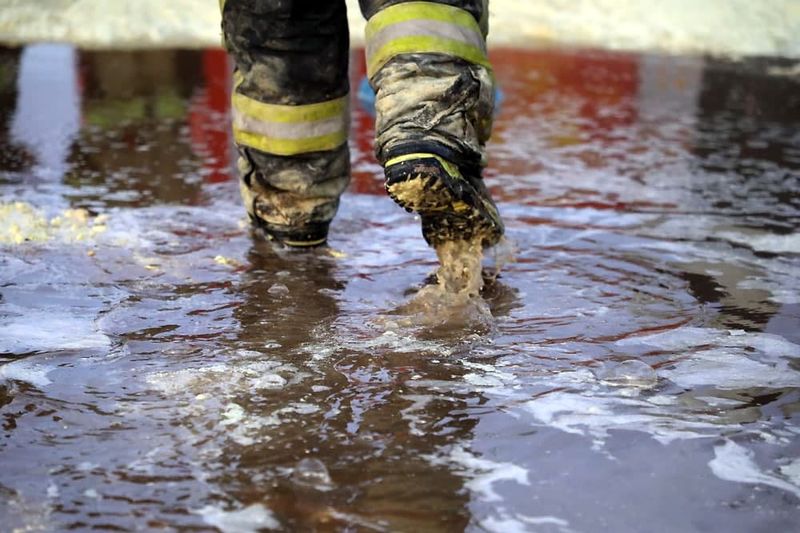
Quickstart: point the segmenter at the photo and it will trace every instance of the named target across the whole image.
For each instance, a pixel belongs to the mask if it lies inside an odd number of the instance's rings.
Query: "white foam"
[[[762,363],[745,358],[739,350],[713,349],[695,353],[686,359],[676,363],[673,367],[660,370],[660,374],[680,386],[689,389],[707,385],[720,389],[736,389],[754,387],[780,388],[787,387],[800,387],[800,373],[790,368],[787,361],[770,364]]]
[[[14,353],[45,352],[65,350],[107,349],[112,345],[109,337],[95,330],[94,316],[87,317],[75,316],[67,311],[22,309],[18,306],[10,306],[14,312],[18,312],[21,316],[12,316],[0,321],[3,334],[0,340],[0,352]]]
[[[784,235],[780,235],[765,233],[752,234],[748,233],[720,232],[718,236],[731,241],[747,245],[756,251],[775,253],[795,253],[800,254],[800,233],[795,233]]]
[[[698,438],[718,434],[726,429],[740,428],[734,417],[728,420],[724,411],[718,414],[701,414],[688,410],[676,408],[677,399],[671,396],[657,395],[644,398],[636,398],[607,393],[587,387],[584,391],[555,391],[524,403],[522,408],[540,423],[568,433],[592,437],[596,447],[603,444],[610,430],[618,429],[641,431],[649,434],[658,441],[666,444],[675,440]]]
[[[253,380],[251,385],[256,389],[262,389],[275,390],[284,388],[288,382],[285,378],[277,374],[265,374]]]
[[[658,375],[669,379],[682,387],[691,388],[703,385],[713,386],[719,389],[728,389],[754,387],[800,387],[800,373],[789,366],[789,359],[800,356],[800,347],[778,335],[748,332],[740,330],[721,330],[709,328],[683,327],[665,332],[646,336],[632,337],[617,341],[617,345],[623,347],[638,344],[644,344],[679,353],[686,353],[685,357],[676,361],[673,365],[659,369]]]
[[[13,361],[0,366],[0,380],[9,380],[25,382],[41,389],[53,383],[47,376],[51,369],[27,359],[21,359],[23,360]]]
[[[217,528],[223,533],[246,533],[255,532],[261,529],[280,529],[281,525],[274,516],[272,512],[260,504],[254,504],[236,511],[226,511],[211,504],[190,512],[201,516],[206,524]]]
[[[235,403],[229,403],[226,407],[222,414],[223,421],[222,422],[223,425],[230,425],[239,424],[243,420],[245,416],[245,412],[243,408],[239,405]]]
[[[556,517],[550,516],[546,516],[532,517],[520,516],[519,519],[529,524],[535,525],[539,525],[550,524],[563,527],[567,527],[570,523],[567,521]]]
[[[791,483],[795,485],[800,486],[800,458],[799,458],[786,465],[781,466],[779,470]]]
[[[216,363],[198,367],[164,372],[155,372],[147,376],[146,380],[148,384],[167,394],[178,394],[188,392],[196,394],[205,393],[212,389],[219,389],[227,393],[231,391],[246,389],[264,390],[268,389],[275,390],[297,383],[309,375],[291,365],[269,360],[245,360],[228,363]]]
[[[753,459],[753,452],[729,440],[723,444],[714,448],[715,456],[708,464],[714,474],[721,479],[741,483],[768,485],[791,493],[800,499],[800,485],[788,482],[774,475],[762,472]]]
[[[521,466],[510,463],[502,463],[479,457],[475,454],[466,450],[462,445],[457,445],[445,456],[429,456],[428,459],[434,464],[446,463],[460,467],[464,476],[469,479],[463,485],[484,502],[498,502],[504,500],[494,489],[494,483],[504,481],[512,481],[522,485],[529,486],[528,471]]]
[[[559,518],[551,516],[542,516],[530,517],[517,514],[513,516],[504,515],[499,517],[490,516],[480,521],[480,526],[482,531],[488,531],[494,533],[529,533],[533,531],[542,531],[544,526],[553,526],[546,531],[557,531],[560,533],[570,533],[569,522]],[[533,528],[530,526],[537,526]]]
[[[276,415],[284,414],[293,413],[301,415],[305,415],[312,414],[319,411],[320,408],[318,406],[305,402],[293,402],[288,405],[280,409],[275,412]]]
[[[376,353],[377,349],[384,349],[402,353],[433,353],[439,356],[447,356],[452,354],[452,348],[448,347],[437,341],[420,339],[408,334],[404,334],[402,328],[397,331],[389,330],[383,332],[379,335],[370,337],[349,332],[344,332],[324,342],[305,345],[302,350],[316,359],[324,359],[341,350],[353,351],[365,353]]]
[[[412,402],[411,405],[400,411],[402,418],[409,424],[409,433],[416,436],[424,436],[426,433],[423,428],[425,421],[418,413],[424,413],[427,406],[436,398],[432,395],[404,394],[403,399]]]

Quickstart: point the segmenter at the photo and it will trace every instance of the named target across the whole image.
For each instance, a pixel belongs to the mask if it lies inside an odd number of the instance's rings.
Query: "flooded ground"
[[[3,531],[104,530],[486,531],[580,532],[791,531],[800,523],[800,84],[794,63],[772,58],[742,62],[579,51],[495,51],[496,74],[503,92],[487,174],[516,248],[516,258],[484,292],[489,321],[409,320],[408,299],[436,266],[436,255],[422,242],[417,221],[386,198],[371,148],[371,117],[354,95],[353,182],[331,231],[330,250],[279,252],[249,236],[231,170],[226,59],[220,51],[84,52],[59,44],[0,50],[0,518]],[[362,55],[353,53],[353,87],[363,75]]]

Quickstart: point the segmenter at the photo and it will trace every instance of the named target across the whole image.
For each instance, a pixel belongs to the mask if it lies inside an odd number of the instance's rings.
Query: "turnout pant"
[[[345,0],[222,0],[224,44],[235,60],[234,86],[232,100],[234,138],[238,148],[241,192],[251,221],[273,235],[299,235],[305,241],[323,240],[349,178],[348,128],[350,123],[348,70],[349,38]],[[485,162],[484,146],[490,134],[494,93],[493,80],[486,52],[488,0],[440,0],[434,1],[360,0],[361,11],[366,18],[366,58],[369,81],[376,92],[376,157],[383,164],[390,159],[413,153],[434,153],[468,171],[479,173]]]

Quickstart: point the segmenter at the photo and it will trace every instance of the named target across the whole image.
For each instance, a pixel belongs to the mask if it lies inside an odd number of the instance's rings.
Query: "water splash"
[[[481,331],[491,329],[493,318],[487,302],[480,295],[485,283],[482,270],[483,252],[480,239],[469,241],[456,241],[446,242],[435,248],[440,266],[430,278],[431,283],[423,287],[404,305],[396,311],[404,317],[396,322],[403,327],[443,328],[452,329],[473,328]]]

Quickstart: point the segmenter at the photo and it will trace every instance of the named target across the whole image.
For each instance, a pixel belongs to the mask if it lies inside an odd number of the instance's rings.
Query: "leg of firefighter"
[[[338,208],[339,197],[348,184],[350,167],[347,139],[349,122],[348,103],[348,69],[349,40],[345,0],[221,0],[225,44],[235,61],[234,86],[232,101],[234,138],[239,151],[240,186],[245,205],[253,225],[269,237],[286,245],[299,247],[320,245],[326,241],[329,225]]]
[[[456,240],[480,241],[485,247],[496,244],[504,232],[502,221],[480,175],[486,162],[485,145],[490,135],[494,98],[494,81],[486,50],[488,0],[438,0],[434,1],[360,0],[362,12],[367,19],[366,46],[368,76],[376,94],[376,156],[385,168],[387,192],[402,207],[420,214],[424,239],[433,246]]]

